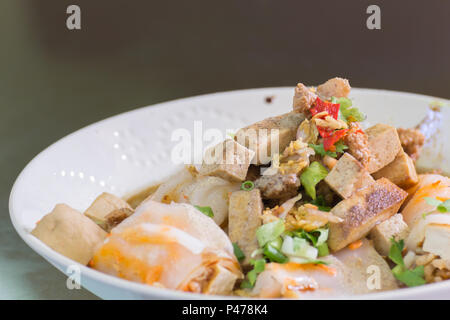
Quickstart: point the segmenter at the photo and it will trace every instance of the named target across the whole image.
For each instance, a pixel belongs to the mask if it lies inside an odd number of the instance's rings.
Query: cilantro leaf
[[[315,190],[316,185],[328,175],[328,171],[323,165],[316,161],[311,163],[309,167],[301,174],[300,178],[301,182],[305,189],[307,193],[313,200],[316,199],[316,188]]]
[[[336,153],[344,153],[344,150],[348,149],[348,146],[344,144],[342,140],[338,141],[335,145],[336,151]]]
[[[325,151],[323,143],[321,144],[317,144],[319,145],[313,144],[309,144],[309,147],[313,149],[315,152],[317,154],[323,157],[326,155],[330,156],[331,157],[336,158],[338,153],[330,151]]]
[[[419,266],[411,270],[406,269],[402,255],[402,251],[404,246],[404,240],[396,241],[393,237],[390,242],[392,243],[389,254],[389,257],[393,262],[397,264],[392,270],[392,272],[395,278],[409,287],[417,286],[425,284],[426,282],[424,278],[424,266]]]
[[[391,247],[389,253],[389,258],[395,263],[403,267],[404,263],[402,253],[404,246],[404,242],[405,241],[401,240],[398,242],[393,238],[391,238]]]
[[[424,278],[424,266],[419,266],[412,270],[401,270],[399,269],[394,272],[393,270],[393,273],[395,278],[403,283],[409,287],[419,286],[425,284],[426,282]]]
[[[332,97],[332,102],[340,104],[340,110],[341,118],[346,121],[349,122],[360,122],[365,120],[365,116],[358,108],[354,107],[352,107],[352,102],[350,99],[343,97],[340,98]]]

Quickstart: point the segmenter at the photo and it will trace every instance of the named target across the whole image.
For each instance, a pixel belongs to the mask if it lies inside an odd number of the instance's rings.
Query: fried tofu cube
[[[236,281],[239,278],[236,274],[223,267],[219,265],[215,265],[213,268],[213,273],[210,280],[206,286],[203,291],[204,294],[219,295],[231,295]]]
[[[369,148],[371,157],[367,167],[370,174],[380,170],[393,161],[402,149],[401,143],[397,131],[394,127],[384,124],[378,124],[369,128],[365,131],[368,137]]]
[[[425,234],[425,239],[422,247],[424,251],[429,252],[441,257],[448,264],[450,264],[450,225],[447,224],[431,223],[426,227]]]
[[[384,177],[388,179],[395,184],[403,189],[408,189],[412,187],[418,183],[418,177],[413,160],[401,149],[399,153],[396,157],[393,162],[392,162],[377,172],[373,173],[373,178],[378,179]]]
[[[351,197],[340,202],[331,211],[334,215],[344,220],[338,223],[330,223],[329,239],[328,244],[330,248],[333,252],[340,250],[349,244],[366,236],[375,225],[389,218],[396,213],[407,196],[407,192],[398,187],[387,179],[381,178],[369,186],[354,193]]]
[[[31,233],[54,250],[65,256],[86,266],[93,256],[98,246],[102,244],[108,234],[90,219],[78,211],[64,204],[57,204],[53,210],[39,221]]]
[[[251,253],[255,250],[259,248],[256,235],[256,230],[262,225],[262,217],[263,205],[259,189],[256,188],[250,191],[246,191],[242,190],[233,192],[230,197],[229,206],[228,229],[228,233],[231,241],[239,246],[245,255],[245,260],[241,262],[244,266],[248,266],[251,258]]]
[[[216,176],[232,182],[237,182],[245,180],[251,161],[254,156],[254,152],[248,149],[230,138],[213,147],[206,150],[202,165],[198,172],[202,175]]]
[[[395,215],[375,226],[370,232],[370,236],[378,253],[383,256],[388,256],[391,245],[391,238],[393,238],[397,241],[404,239],[408,236],[409,230],[408,225],[404,222],[402,214],[395,214]]]
[[[234,137],[236,141],[256,153],[252,163],[257,165],[266,164],[270,162],[274,154],[280,153],[288,146],[291,141],[296,140],[296,135],[298,127],[305,118],[303,113],[291,112],[279,116],[268,118],[239,130]]]
[[[361,164],[361,163],[348,153],[344,153],[338,161],[325,179],[325,181],[330,187],[334,191],[339,194],[342,198],[347,199],[355,192],[370,185],[375,182],[375,181],[366,169]]]
[[[109,215],[113,212],[120,209],[122,213],[127,213],[127,216],[131,215],[134,212],[130,205],[124,200],[107,192],[103,193],[95,199],[89,208],[85,211],[85,215],[91,219],[96,223],[102,227],[107,228],[115,220],[117,220],[117,214]]]

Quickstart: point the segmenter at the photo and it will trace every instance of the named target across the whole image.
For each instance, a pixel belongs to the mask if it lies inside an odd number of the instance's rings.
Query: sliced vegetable
[[[241,190],[248,191],[249,191],[253,190],[255,186],[253,182],[251,181],[247,181],[243,182],[241,186]]]
[[[198,210],[204,214],[209,217],[214,217],[214,214],[211,208],[212,207],[207,206],[203,207],[195,205],[194,207]]]
[[[239,262],[240,261],[241,261],[245,259],[245,255],[241,249],[238,245],[237,243],[233,243],[233,247],[234,253],[235,255]]]
[[[264,247],[265,244],[278,238],[284,232],[285,228],[284,223],[282,219],[278,219],[278,220],[265,224],[259,227],[256,232],[256,236],[260,247]]]
[[[338,117],[339,111],[339,104],[334,103],[326,101],[324,101],[317,97],[310,111],[313,116],[321,112],[326,111],[331,116],[335,119],[339,118]]]
[[[316,185],[328,175],[327,169],[322,165],[319,162],[315,161],[301,174],[300,178],[301,182],[305,189],[307,193],[312,199],[316,199],[316,188],[315,190]]]
[[[270,260],[270,261],[280,263],[284,263],[288,262],[288,257],[283,254],[280,250],[274,247],[269,243],[264,247],[263,252],[264,256]]]
[[[330,150],[334,152],[336,149],[335,144],[344,137],[349,130],[350,129],[340,129],[342,130],[338,130],[334,131],[332,135],[328,137],[323,138],[323,142],[324,150],[326,151]]]

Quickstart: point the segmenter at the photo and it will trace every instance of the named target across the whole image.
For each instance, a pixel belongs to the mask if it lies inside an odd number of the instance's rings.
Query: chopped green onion
[[[280,263],[285,263],[288,261],[288,257],[287,257],[278,249],[269,244],[265,244],[267,245],[264,248],[263,253],[270,261]]]
[[[247,279],[242,282],[241,287],[242,288],[252,288],[254,285],[256,281],[257,275],[265,270],[265,259],[261,259],[255,260],[251,259],[253,260],[250,260],[250,264],[253,265],[253,269],[247,273]]]
[[[284,223],[282,219],[277,219],[277,220],[270,223],[265,224],[259,227],[256,232],[256,236],[260,247],[264,247],[265,244],[276,239],[277,238],[284,232],[285,228]]]
[[[296,237],[285,236],[281,250],[285,255],[304,258],[309,260],[313,260],[317,258],[318,253],[318,249],[310,245],[305,239]]]
[[[280,250],[282,245],[283,239],[280,237],[279,237],[274,240],[270,241],[267,245],[269,245],[279,250]]]
[[[245,259],[245,255],[237,243],[233,243],[233,245],[234,253],[236,257],[239,260],[237,261],[241,261]]]
[[[318,256],[321,257],[329,255],[329,249],[327,243],[322,243],[322,244],[317,246],[318,252]]]
[[[241,186],[241,190],[248,191],[249,191],[253,190],[255,186],[253,182],[251,181],[247,181],[243,182]]]
[[[194,207],[202,213],[209,217],[214,217],[214,214],[211,208],[212,207],[206,206],[204,207],[195,205]]]

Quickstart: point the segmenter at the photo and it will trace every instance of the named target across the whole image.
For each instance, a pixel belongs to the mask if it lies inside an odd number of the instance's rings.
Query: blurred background
[[[197,0],[187,1],[159,0],[127,1],[1,0],[0,5],[0,167],[0,299],[96,299],[85,290],[66,290],[64,276],[29,249],[12,229],[8,212],[8,198],[13,182],[24,166],[42,149],[75,130],[104,118],[132,109],[172,99],[219,91],[272,86],[293,86],[300,81],[309,84],[317,84],[337,75],[348,78],[353,86],[408,91],[450,99],[450,2],[442,0],[372,1],[229,0],[225,1]],[[69,31],[66,27],[66,7],[74,3],[81,7],[81,30]],[[381,6],[381,30],[367,30],[366,25],[366,9],[371,3]]]

